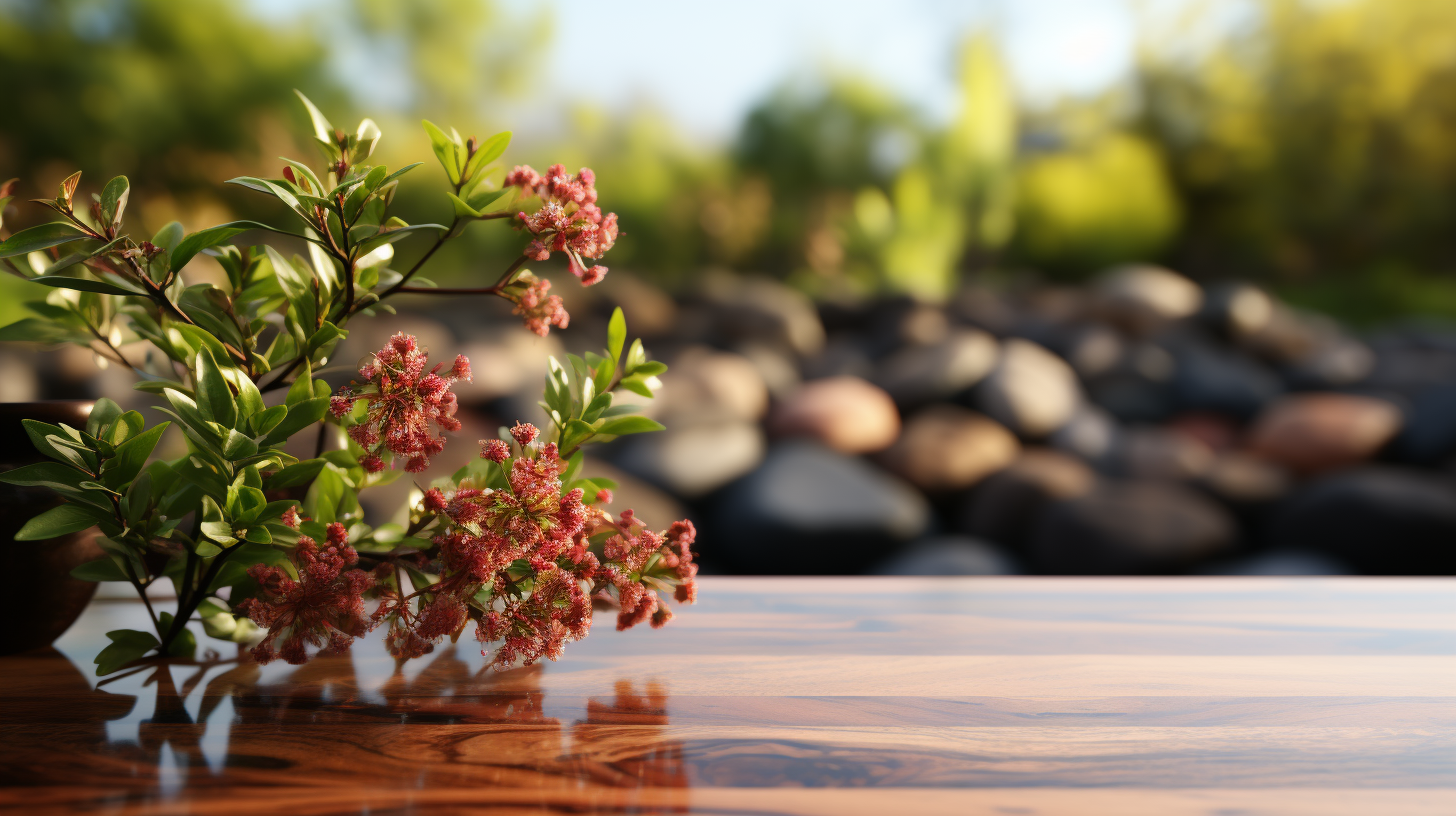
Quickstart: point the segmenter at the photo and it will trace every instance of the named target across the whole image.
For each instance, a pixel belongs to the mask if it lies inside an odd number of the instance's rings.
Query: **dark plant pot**
[[[6,590],[0,594],[0,656],[48,646],[75,622],[95,593],[96,584],[69,576],[75,567],[104,555],[94,540],[99,531],[95,528],[42,541],[14,541],[14,536],[27,520],[62,501],[53,491],[43,488],[19,487],[0,483],[0,540],[8,579]],[[31,444],[21,420],[34,419],[53,424],[62,423],[81,429],[95,403],[78,400],[19,403],[0,403],[0,473],[47,459]]]

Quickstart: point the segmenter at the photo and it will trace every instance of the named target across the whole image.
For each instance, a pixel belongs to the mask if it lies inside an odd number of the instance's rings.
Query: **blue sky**
[[[950,115],[954,107],[953,60],[962,37],[978,27],[997,32],[1016,87],[1031,102],[1101,90],[1127,75],[1136,57],[1137,14],[1132,0],[1028,0],[1000,2],[989,0],[736,0],[730,3],[650,0],[558,0],[553,4],[556,30],[548,76],[554,94],[564,99],[589,93],[572,87],[583,80],[582,66],[590,65],[590,95],[613,109],[646,103],[665,111],[689,133],[710,138],[726,138],[751,105],[790,76],[837,71],[866,76],[937,117]],[[523,14],[539,7],[538,3],[514,0],[505,6]]]
[[[1130,75],[1148,21],[1166,22],[1188,8],[1209,10],[1194,33],[1216,35],[1239,21],[1249,0],[977,0],[735,0],[726,3],[688,0],[497,0],[507,15],[523,21],[538,19],[544,10],[554,22],[554,34],[528,108],[511,112],[519,132],[557,127],[568,104],[585,101],[616,111],[647,106],[667,114],[687,134],[713,141],[730,140],[746,111],[785,80],[839,73],[867,78],[937,119],[949,118],[958,104],[952,71],[958,46],[974,30],[989,30],[999,42],[1020,99],[1033,104],[1104,90]],[[285,18],[341,0],[251,0],[255,9],[266,17]],[[408,94],[408,88],[390,86],[387,70],[370,77],[376,103],[389,104],[391,95]],[[377,55],[343,53],[348,74],[368,73]]]

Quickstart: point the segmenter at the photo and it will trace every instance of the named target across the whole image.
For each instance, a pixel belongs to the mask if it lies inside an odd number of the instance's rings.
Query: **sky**
[[[867,77],[936,118],[949,118],[957,101],[952,71],[957,48],[968,32],[984,27],[997,34],[1015,86],[1023,99],[1035,103],[1065,95],[1095,93],[1126,77],[1135,62],[1137,27],[1133,0],[899,0],[737,0],[731,3],[659,0],[555,0],[555,30],[548,76],[553,93],[564,99],[591,98],[613,110],[647,103],[667,113],[690,134],[711,138],[729,138],[745,112],[788,78],[834,71]],[[506,8],[521,14],[539,8],[539,3],[508,0]]]
[[[496,0],[506,15],[524,22],[539,20],[544,9],[555,30],[527,110],[511,112],[519,130],[551,129],[571,103],[583,102],[612,111],[649,107],[666,114],[688,135],[719,142],[732,139],[746,112],[784,82],[834,73],[866,78],[917,107],[932,121],[950,119],[958,102],[953,69],[960,44],[972,31],[988,30],[998,43],[1020,101],[1038,106],[1066,95],[1091,95],[1117,84],[1132,72],[1145,22],[1165,20],[1192,6],[1213,10],[1201,28],[1212,34],[1237,21],[1247,0],[1042,0],[657,0]],[[345,51],[341,75],[368,75],[377,103],[410,91],[388,85],[388,71],[369,71],[374,55]],[[279,19],[328,5],[330,0],[251,0],[256,12]]]

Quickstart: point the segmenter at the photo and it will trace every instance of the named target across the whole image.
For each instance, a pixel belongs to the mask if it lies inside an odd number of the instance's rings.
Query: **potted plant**
[[[142,241],[124,231],[129,180],[112,178],[86,208],[78,202],[79,173],[66,178],[54,200],[40,201],[62,219],[18,232],[0,243],[0,259],[10,272],[58,290],[33,308],[38,315],[0,330],[0,340],[74,342],[131,369],[170,421],[147,427],[142,415],[101,398],[83,425],[25,420],[30,442],[48,459],[0,475],[7,484],[52,488],[65,502],[30,519],[14,537],[41,540],[97,526],[104,555],[75,569],[79,579],[130,582],[148,605],[153,631],[109,631],[111,644],[95,657],[100,675],[147,656],[190,656],[196,648],[193,620],[211,637],[251,644],[256,659],[304,662],[314,649],[338,651],[375,627],[386,629],[387,648],[399,658],[419,656],[445,637],[458,638],[470,623],[500,668],[558,656],[565,644],[588,634],[594,597],[618,606],[618,628],[671,619],[659,592],[689,603],[694,599],[693,525],[683,520],[655,533],[631,512],[607,513],[613,483],[581,476],[584,446],[662,427],[613,399],[623,389],[651,398],[666,366],[648,359],[639,339],[629,345],[621,310],[612,315],[603,352],[552,360],[541,405],[551,420],[544,430],[520,423],[481,443],[479,456],[448,478],[420,486],[407,525],[370,525],[363,517],[358,492],[424,469],[459,424],[452,384],[470,378],[469,360],[435,361],[408,335],[398,334],[360,365],[358,380],[336,392],[315,376],[358,315],[394,312],[387,300],[400,292],[501,296],[538,335],[569,323],[561,299],[524,266],[562,252],[573,275],[589,286],[608,272],[595,263],[616,241],[616,216],[599,209],[592,171],[512,169],[497,189],[484,180],[511,140],[508,132],[479,141],[423,123],[449,184],[451,224],[408,224],[389,213],[396,188],[413,164],[394,171],[368,163],[381,132],[368,118],[351,134],[337,129],[300,93],[324,157],[322,169],[287,159],[280,178],[237,178],[230,181],[276,199],[288,223],[230,222],[189,234],[173,222]],[[416,276],[440,246],[481,221],[503,221],[525,235],[522,255],[487,286],[437,289]],[[329,424],[345,431],[346,446],[302,459],[285,451],[288,440],[321,434]],[[212,256],[226,273],[226,285],[185,282],[179,273],[199,252]],[[163,578],[177,587],[177,613],[154,610],[145,590]],[[416,237],[431,241],[417,262],[394,269],[392,243]],[[252,230],[270,233],[308,253],[292,255],[275,243],[236,247],[228,242]],[[172,426],[186,438],[187,455],[167,461],[151,455]],[[121,351],[127,337],[151,344],[143,360]]]

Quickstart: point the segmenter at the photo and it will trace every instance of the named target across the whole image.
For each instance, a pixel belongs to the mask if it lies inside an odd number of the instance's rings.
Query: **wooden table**
[[[486,670],[476,647],[465,641],[397,669],[373,636],[349,656],[262,668],[236,659],[142,670],[98,686],[90,662],[110,628],[139,625],[145,614],[134,602],[96,603],[54,650],[0,659],[0,808],[29,813],[92,809],[110,813],[611,812],[849,814],[1448,814],[1456,812],[1456,579],[746,579],[704,579],[698,606],[682,611],[666,630],[617,633],[604,613],[594,634],[555,665],[505,672]]]

